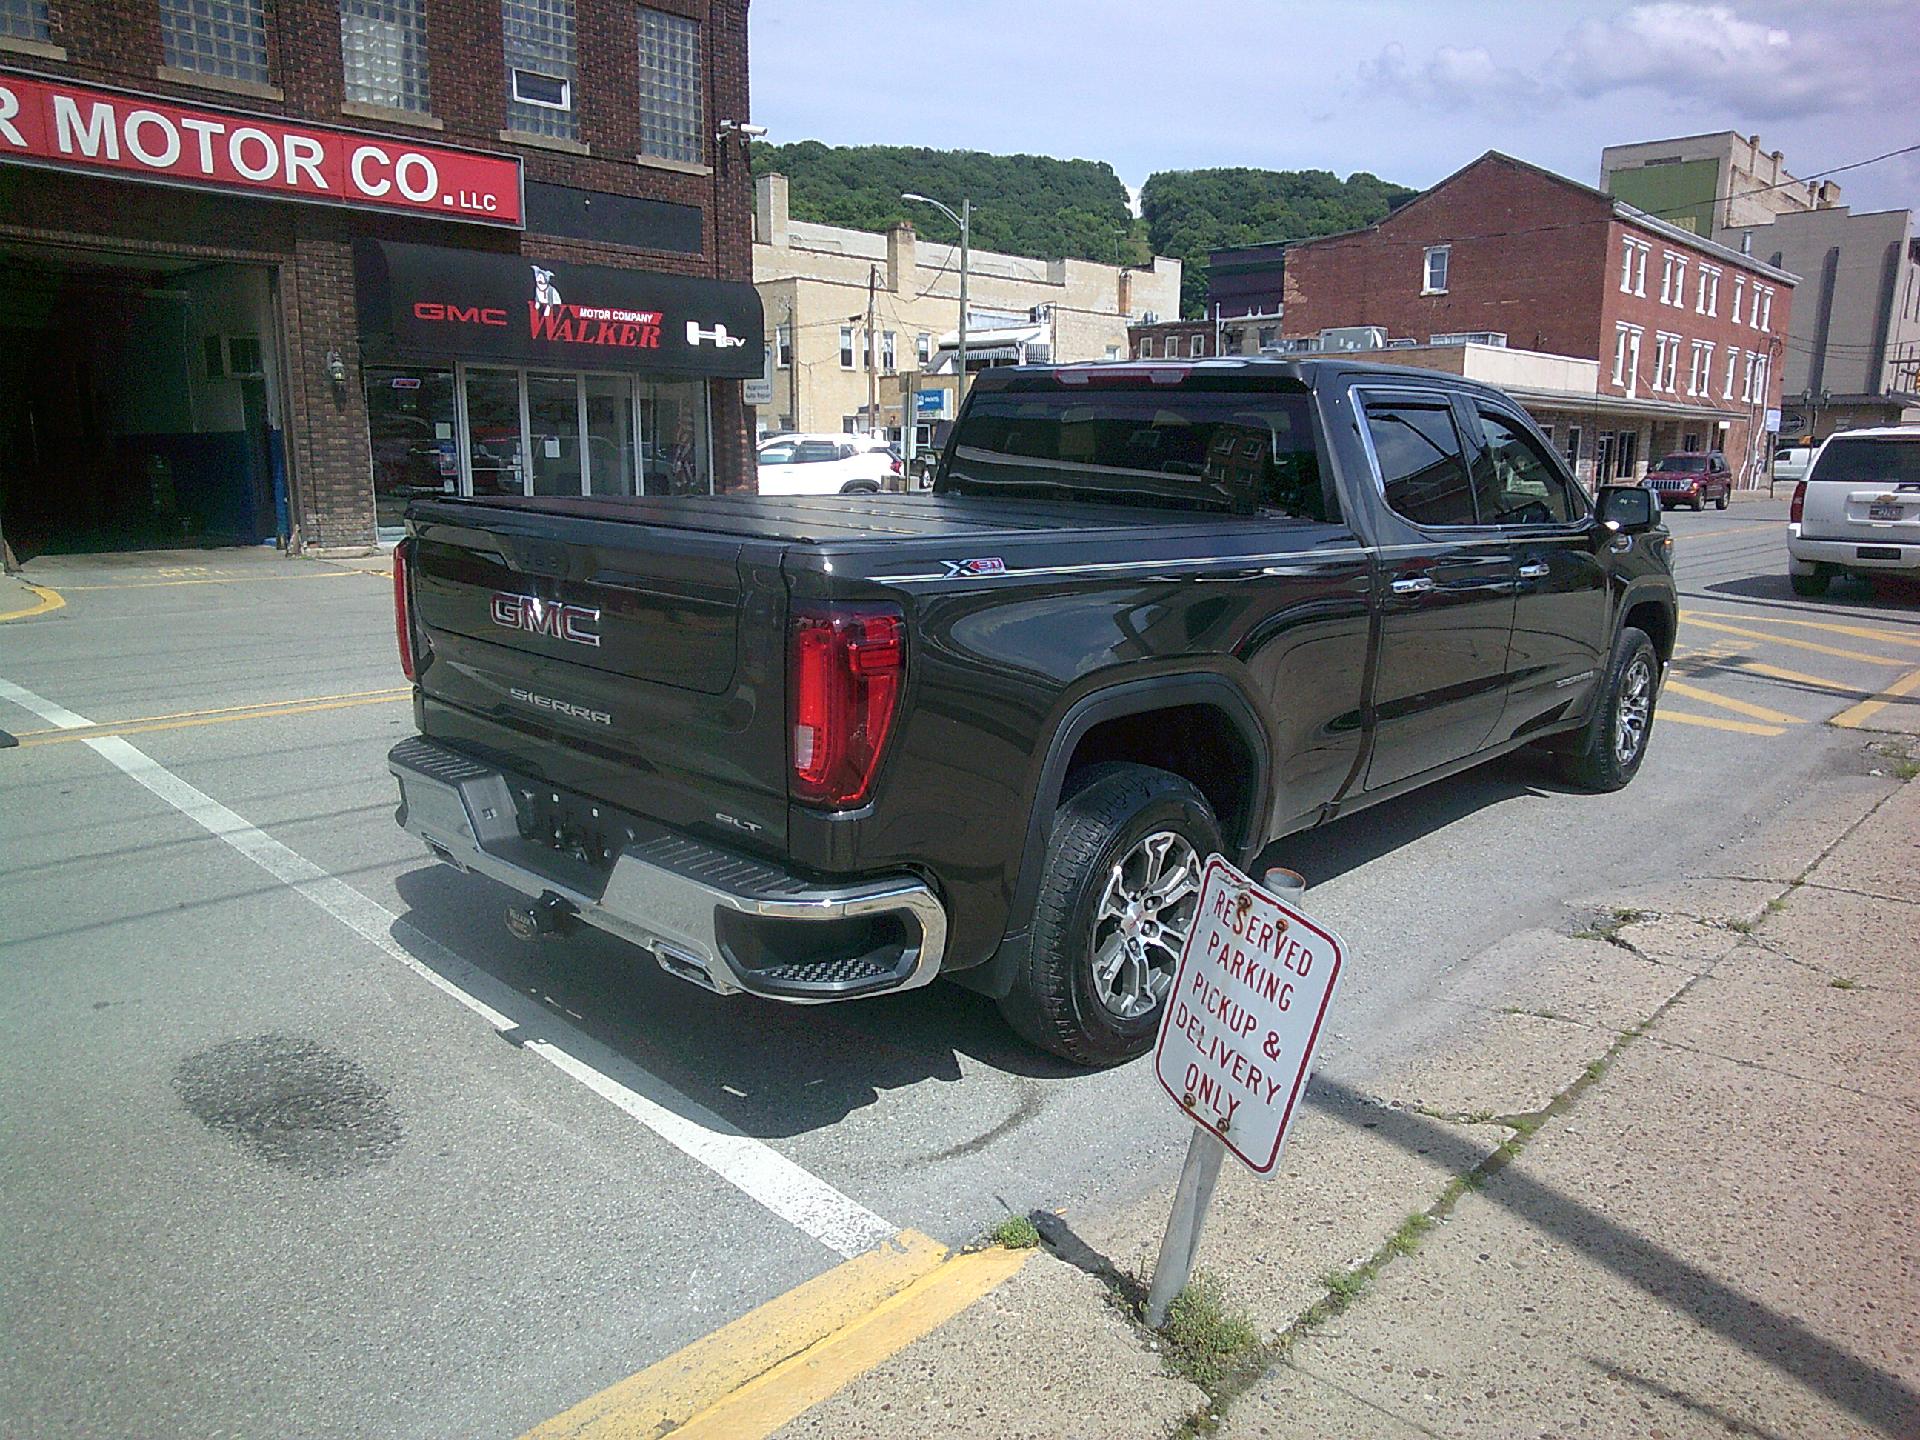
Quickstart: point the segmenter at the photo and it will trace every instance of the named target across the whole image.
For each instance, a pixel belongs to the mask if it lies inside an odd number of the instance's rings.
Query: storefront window
[[[589,375],[585,377],[585,403],[590,489],[595,495],[630,495],[635,492],[636,456],[634,429],[634,382],[629,375]]]
[[[520,377],[518,372],[470,369],[465,374],[465,399],[467,416],[471,495],[482,496],[525,494],[520,403]]]
[[[527,384],[533,484],[533,494],[544,496],[578,496],[583,493],[580,441],[579,376],[528,373]]]
[[[459,476],[455,422],[453,375],[451,369],[371,367],[365,376],[377,525],[381,531],[397,534],[408,502],[416,497],[456,492]]]
[[[710,494],[712,490],[706,407],[706,386],[704,382],[642,380],[640,387],[640,409],[643,459],[645,464],[645,494]]]

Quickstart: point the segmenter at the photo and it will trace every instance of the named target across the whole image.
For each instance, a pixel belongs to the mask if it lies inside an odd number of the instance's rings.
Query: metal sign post
[[[1230,1152],[1258,1175],[1272,1176],[1305,1083],[1342,964],[1344,945],[1298,909],[1306,884],[1295,871],[1269,870],[1264,889],[1216,855],[1209,860],[1195,917],[1168,996],[1155,1053],[1156,1078],[1195,1124],[1155,1269],[1145,1316],[1150,1327],[1162,1327],[1173,1299],[1186,1287],[1223,1158]]]

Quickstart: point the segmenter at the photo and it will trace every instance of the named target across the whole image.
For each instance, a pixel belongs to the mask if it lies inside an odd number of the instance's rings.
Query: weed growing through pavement
[[[1003,1220],[989,1232],[989,1238],[994,1244],[1009,1250],[1029,1249],[1038,1245],[1040,1240],[1039,1231],[1031,1219],[1024,1215],[1012,1215]]]
[[[1204,1389],[1213,1390],[1258,1343],[1257,1331],[1245,1315],[1228,1307],[1224,1283],[1208,1272],[1195,1272],[1186,1288],[1171,1303],[1162,1332],[1170,1368]]]
[[[1854,978],[1842,976],[1833,979],[1829,982],[1831,988],[1847,991],[1858,989],[1860,984]]]

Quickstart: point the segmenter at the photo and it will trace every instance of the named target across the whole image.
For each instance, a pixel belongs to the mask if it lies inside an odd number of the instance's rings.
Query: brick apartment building
[[[1662,452],[1721,448],[1744,483],[1757,483],[1770,453],[1766,432],[1778,428],[1782,365],[1796,276],[1627,205],[1605,193],[1492,151],[1408,202],[1375,226],[1290,246],[1285,255],[1284,310],[1287,336],[1307,338],[1334,327],[1379,326],[1394,344],[1431,345],[1491,336],[1495,344],[1598,362],[1593,395],[1565,400],[1573,421],[1569,459],[1589,479],[1635,478]],[[1537,416],[1554,405],[1548,395],[1528,399]]]
[[[409,497],[424,493],[623,494],[734,488],[752,482],[741,381],[763,370],[760,306],[750,283],[750,183],[740,126],[748,119],[746,0],[5,0],[0,22],[0,525],[21,551],[239,541],[340,548],[394,535]]]

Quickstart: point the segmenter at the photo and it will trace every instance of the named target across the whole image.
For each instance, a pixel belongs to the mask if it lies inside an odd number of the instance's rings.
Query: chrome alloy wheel
[[[1093,989],[1103,1006],[1122,1019],[1138,1019],[1151,1013],[1166,995],[1197,910],[1203,862],[1190,843],[1173,831],[1157,831],[1139,840],[1111,869],[1096,911],[1091,942]]]
[[[1614,729],[1615,760],[1622,768],[1631,765],[1644,745],[1652,713],[1654,681],[1651,661],[1643,654],[1635,657],[1623,678]]]

